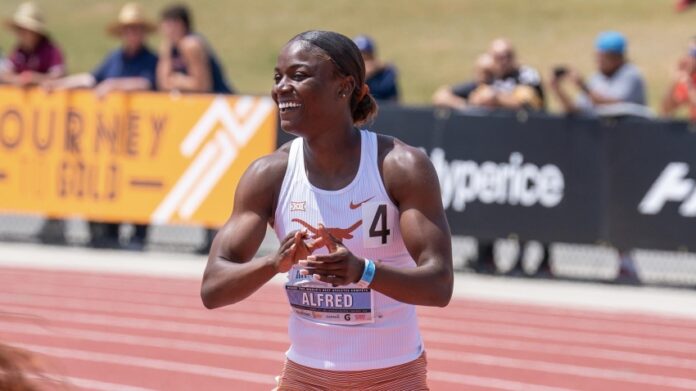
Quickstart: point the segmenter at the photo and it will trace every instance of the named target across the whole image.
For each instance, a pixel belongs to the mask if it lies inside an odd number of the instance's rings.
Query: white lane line
[[[261,358],[279,362],[283,361],[284,353],[261,349],[252,349],[237,347],[226,347],[204,343],[191,343],[164,338],[134,337],[129,335],[97,332],[85,332],[81,330],[60,329],[60,331],[75,339],[131,344],[137,346],[143,345],[210,353],[222,354],[226,356],[248,358]],[[429,378],[443,382],[482,387],[497,388],[503,390],[563,391],[570,390],[566,388],[552,387],[493,378],[460,374],[442,371],[428,371]],[[37,328],[33,330],[17,328],[18,333],[34,334],[49,335],[52,334]],[[108,391],[139,391],[143,389],[113,388],[105,385],[101,388],[93,387],[93,389]],[[82,385],[76,382],[72,382],[76,385]]]
[[[61,270],[48,270],[38,274],[35,268],[8,268],[0,266],[2,270],[0,281],[7,282],[18,279],[43,284],[59,281],[81,287],[103,286],[115,289],[123,288],[126,283],[128,289],[138,288],[151,290],[153,286],[167,291],[161,293],[173,293],[185,286],[196,286],[200,284],[199,279],[195,278],[184,279],[171,277],[165,274],[159,276],[109,273],[94,272],[87,270],[83,271]],[[204,267],[205,259],[200,255],[201,259],[196,263]],[[171,263],[177,263],[178,259],[172,259]]]
[[[70,376],[63,376],[61,375],[44,373],[40,376],[31,376],[32,379],[41,381],[45,377],[46,379],[59,385],[70,385],[86,389],[97,391],[156,391],[155,389],[139,387],[100,381]]]
[[[583,331],[548,330],[532,326],[514,325],[502,325],[493,321],[489,322],[470,320],[465,320],[462,324],[476,329],[489,331],[500,330],[506,335],[521,336],[534,338],[551,339],[558,341],[575,341],[575,337],[581,337],[584,343],[606,344],[617,347],[633,347],[638,346],[660,350],[664,350],[665,345],[676,346],[675,344],[691,344],[686,349],[692,351],[696,350],[696,342],[673,341],[673,337],[679,337],[668,330],[661,335],[648,338],[641,336],[627,336],[622,334],[600,333],[591,333]],[[145,298],[145,295],[124,292],[119,294],[124,299],[128,298],[139,302],[152,300],[152,304],[168,306],[176,306],[179,302],[172,299],[172,295],[158,295],[162,299]],[[451,319],[441,322],[437,319],[421,316],[421,324],[442,331],[460,331],[463,327]],[[269,302],[265,301],[263,306],[258,306],[257,311],[274,314],[288,311],[286,304],[273,301]],[[36,290],[37,293],[56,296],[55,291],[44,286],[31,286],[20,288],[24,291],[31,289]],[[257,298],[253,301],[261,301]],[[669,347],[670,351],[675,350]]]
[[[588,321],[594,320],[625,324],[625,316],[638,317],[630,325],[637,324],[641,327],[659,325],[669,325],[671,321],[690,322],[692,326],[670,326],[691,329],[696,328],[696,324],[693,319],[657,316],[643,313],[612,313],[604,311],[594,311],[586,309],[569,309],[533,304],[519,304],[510,302],[488,301],[481,303],[477,303],[477,307],[471,308],[462,308],[458,306],[451,306],[447,308],[448,319],[452,314],[468,317],[471,312],[477,312],[488,311],[492,317],[511,316],[515,319],[519,317],[540,317],[557,318],[561,320]],[[122,290],[124,280],[128,283],[126,275],[106,272],[99,275],[85,272],[61,270],[58,276],[49,275],[46,279],[44,275],[30,274],[33,268],[3,270],[3,274],[10,274],[21,277],[28,275],[39,284],[50,284],[55,283],[53,276],[67,282],[73,286],[88,287],[96,288],[105,287]],[[179,294],[182,290],[178,288],[183,284],[191,282],[198,282],[198,279],[182,280],[178,278],[167,277],[163,274],[154,277],[147,274],[137,275],[140,280],[139,289],[144,289],[145,285],[143,279],[151,279],[157,283],[157,287],[160,293]],[[108,259],[122,253],[106,251],[105,255],[100,253],[91,257],[97,256]],[[437,317],[436,310],[425,308],[426,315]],[[147,258],[160,258],[165,254],[147,253]],[[161,284],[167,285],[166,293],[161,291]],[[198,264],[203,265],[205,260],[199,256]],[[0,266],[4,261],[0,259]]]
[[[570,391],[574,389],[546,386],[538,385],[514,381],[492,378],[446,372],[428,370],[428,379],[444,382],[480,387],[492,388],[501,390],[514,391]]]
[[[205,258],[201,256],[196,256],[173,253],[139,253],[127,254],[123,251],[117,250],[92,250],[69,247],[49,246],[38,247],[15,244],[1,243],[0,248],[0,265],[31,270],[36,270],[40,273],[55,271],[71,271],[87,273],[104,273],[118,275],[127,275],[148,276],[156,278],[166,277],[200,281],[205,267]]]
[[[272,360],[279,360],[282,356],[278,351],[254,349],[249,349],[238,347],[231,349],[227,347],[177,339],[145,337],[114,333],[109,333],[80,329],[60,327],[51,327],[52,334],[41,327],[33,325],[6,324],[0,321],[0,330],[7,332],[20,333],[28,333],[42,335],[54,335],[58,337],[86,339],[85,340],[141,345],[162,348],[167,348],[187,350],[207,353],[245,357],[254,357]],[[570,348],[533,343],[527,343],[507,342],[492,338],[488,339],[469,336],[463,336],[459,339],[467,346],[475,346],[498,350],[505,349],[523,352],[544,353],[555,355],[582,357],[592,359],[606,359],[615,361],[673,368],[683,368],[696,370],[696,361],[692,360],[668,357],[659,357],[636,353],[596,349]],[[434,353],[429,356],[437,359],[439,354],[450,359],[454,354],[459,356],[460,352],[447,349],[435,349],[431,347],[427,350]]]
[[[21,343],[12,345],[37,353],[62,358],[93,362],[97,362],[127,366],[131,366],[171,372],[178,372],[196,375],[243,381],[253,383],[275,385],[273,375],[215,367],[164,360],[154,359],[117,354],[103,353],[83,350],[51,347],[34,344],[25,344]]]
[[[40,326],[28,324],[13,324],[0,321],[0,331],[7,333],[79,340],[104,343],[123,344],[132,345],[138,347],[146,346],[156,348],[182,350],[191,352],[204,353],[236,357],[260,359],[281,362],[285,359],[284,349],[276,351],[257,348],[250,348],[229,344],[215,344],[179,339],[155,337],[147,337],[128,334],[96,331],[75,328],[59,327],[44,328]]]
[[[459,331],[459,333],[435,332],[426,329],[422,332],[437,342],[448,342],[455,338],[461,338],[462,333],[495,335],[503,337],[522,338],[528,338],[546,341],[553,341],[565,343],[588,344],[635,349],[649,349],[667,352],[687,353],[696,355],[696,343],[668,341],[657,339],[619,336],[615,335],[605,335],[597,333],[577,332],[568,332],[549,330],[544,330],[525,327],[500,325],[492,323],[476,322],[466,322],[467,330],[461,327],[452,331]]]
[[[696,343],[664,341],[649,339],[618,336],[609,336],[597,333],[554,331],[515,326],[503,326],[492,323],[474,322],[466,322],[467,333],[475,333],[480,332],[515,338],[532,338],[546,341],[569,342],[629,348],[653,349],[665,352],[672,352],[696,354]],[[196,329],[195,335],[202,328],[212,329],[211,323],[194,325],[189,323],[183,324],[172,321],[151,320],[103,315],[86,315],[82,314],[80,318],[83,322],[92,319],[109,319],[113,325],[121,325],[128,328],[128,322],[135,321],[144,324],[155,325],[174,332],[185,332],[189,329]],[[52,319],[64,321],[76,321],[79,311],[58,311],[42,309],[37,309],[29,314],[42,316]],[[451,333],[422,329],[423,335],[436,342],[446,342],[450,343],[461,339],[462,331],[459,327],[459,333]],[[27,308],[20,306],[5,306],[18,313],[28,313]],[[284,335],[287,342],[287,334],[266,331],[265,334]],[[252,321],[254,315],[246,316],[248,321]],[[264,319],[260,318],[258,323],[262,323]]]
[[[173,294],[139,291],[118,290],[114,289],[104,289],[96,287],[79,291],[79,297],[87,296],[92,297],[105,297],[111,300],[124,303],[132,303],[137,304],[141,303],[158,304],[179,308],[192,308],[199,303],[202,310],[202,302],[198,301],[194,295],[190,294],[177,296]],[[55,297],[75,298],[76,289],[69,285],[56,285],[47,284],[32,286],[19,283],[15,283],[15,285],[3,286],[3,288],[10,292],[21,293],[35,293],[47,295],[55,295]]]
[[[672,338],[692,338],[696,333],[696,327],[667,325],[662,322],[656,322],[662,318],[656,318],[654,323],[636,322],[617,319],[613,317],[607,318],[604,313],[598,312],[591,318],[580,317],[578,313],[564,310],[540,307],[541,316],[528,315],[528,311],[522,311],[502,309],[498,310],[493,307],[487,310],[478,308],[466,311],[451,307],[447,310],[447,317],[439,317],[429,309],[419,309],[420,316],[447,322],[455,321],[457,317],[469,319],[500,321],[508,321],[512,323],[526,322],[530,326],[538,325],[545,326],[553,326],[562,325],[572,319],[573,327],[592,329],[601,328],[603,324],[609,325],[616,324],[625,328],[626,333],[644,333],[646,329],[650,329],[651,333]],[[198,288],[191,294],[181,295],[183,287],[175,291],[159,292],[155,293],[149,292],[148,295],[166,296],[166,303],[159,299],[151,300],[131,291],[127,292],[122,291],[123,287],[108,274],[104,278],[112,281],[89,281],[89,287],[84,290],[96,289],[109,293],[114,290],[119,290],[119,295],[127,295],[123,298],[131,298],[134,302],[151,301],[158,304],[167,304],[180,307],[183,303],[190,303],[192,295],[198,295]],[[37,282],[31,285],[13,286],[14,291],[20,290],[35,293],[43,292],[47,295],[56,296],[55,289],[48,289],[47,285],[65,286],[65,292],[75,292],[75,285],[71,285],[66,282],[45,281],[45,283]],[[264,302],[264,310],[269,313],[286,312],[288,307],[280,300],[269,300],[265,299],[268,295],[261,296],[257,295],[250,300]],[[173,300],[177,297],[190,300]],[[172,281],[182,283],[180,279]],[[596,323],[587,319],[596,319]],[[61,295],[65,297],[75,297],[68,295]],[[683,318],[677,321],[685,321]],[[639,314],[634,316],[643,316]]]
[[[224,317],[213,317],[210,312],[204,311],[143,304],[124,304],[117,302],[89,298],[77,299],[60,299],[44,295],[26,295],[0,294],[0,303],[14,303],[23,305],[44,307],[48,306],[54,309],[91,310],[103,312],[107,309],[112,313],[154,316],[163,316],[181,319],[199,320],[211,323],[223,323],[260,325],[279,325],[279,329],[286,329],[287,316],[257,315],[251,312],[237,310],[233,313],[223,313]],[[504,349],[525,352],[532,352],[617,361],[674,368],[683,368],[696,370],[696,360],[692,360],[673,356],[588,347],[576,346],[570,348],[566,345],[520,341],[516,341],[468,335],[464,338],[459,339],[468,346],[476,346],[485,348]],[[420,317],[420,324],[424,324],[424,317]]]
[[[473,346],[486,349],[507,350],[519,352],[529,352],[571,357],[609,360],[618,362],[654,366],[660,366],[668,368],[677,368],[690,369],[696,371],[696,360],[664,355],[641,353],[619,350],[588,347],[563,345],[554,343],[544,343],[513,340],[506,340],[498,338],[492,338],[469,335],[461,335],[457,344],[461,346]],[[435,342],[429,339],[425,342]]]
[[[548,328],[559,328],[569,331],[576,329],[583,331],[603,330],[602,334],[609,336],[617,333],[624,337],[628,334],[633,337],[645,337],[658,338],[662,340],[671,340],[686,339],[696,341],[696,328],[660,326],[637,326],[625,323],[598,321],[594,323],[590,321],[562,321],[552,317],[541,316],[538,320],[532,316],[515,317],[509,314],[504,315],[495,311],[477,310],[461,314],[461,318],[457,317],[450,317],[448,311],[448,317],[437,317],[436,315],[420,314],[421,324],[427,326],[432,325],[445,330],[459,330],[461,322],[480,321],[492,321],[496,323],[509,322],[515,326],[520,326]],[[32,290],[33,286],[29,285],[24,287],[22,291],[34,296],[52,298],[56,298],[56,293],[44,294]],[[268,313],[288,312],[288,307],[283,303],[276,303],[265,309]],[[613,327],[616,331],[607,331],[605,327]],[[75,298],[76,295],[63,295],[68,298]],[[82,301],[83,295],[76,299]],[[161,307],[170,307],[165,305],[157,305]],[[616,327],[621,326],[620,332]],[[128,305],[140,305],[130,303]]]
[[[479,308],[471,309],[454,307],[450,306],[440,317],[438,311],[427,308],[419,308],[421,316],[449,321],[470,319],[503,321],[518,324],[522,324],[561,327],[567,326],[572,318],[572,327],[591,330],[606,327],[619,327],[623,333],[644,333],[648,328],[650,333],[675,337],[696,338],[696,321],[689,325],[667,325],[669,319],[641,319],[627,323],[626,319],[620,318],[616,315],[607,314],[602,312],[588,313],[543,307],[538,308],[540,313],[534,313],[533,309],[502,308],[498,310],[493,302],[490,308]],[[29,282],[42,287],[53,284],[64,286],[70,286],[73,292],[76,288],[110,290],[123,291],[124,283],[129,284],[129,291],[138,290],[144,292],[152,292],[153,286],[157,289],[156,293],[190,298],[191,294],[182,295],[182,289],[188,289],[190,284],[179,279],[166,278],[154,279],[154,285],[148,285],[144,278],[133,286],[126,276],[110,274],[95,275],[91,274],[77,275],[59,276],[59,281],[39,275],[29,275]],[[26,277],[27,273],[14,270],[7,270],[2,273],[15,275],[8,282],[15,280],[19,277]],[[192,290],[196,295],[199,288],[197,282]],[[634,314],[638,317],[646,317],[642,314]],[[22,279],[26,283],[27,277]],[[33,285],[27,285],[30,289]],[[283,300],[277,300],[278,304]],[[4,281],[0,276],[0,281]]]
[[[600,330],[605,330],[613,333],[668,336],[672,338],[679,338],[696,340],[696,323],[691,326],[678,326],[633,324],[630,317],[620,321],[572,319],[543,315],[521,315],[499,311],[480,309],[474,309],[467,311],[447,311],[440,316],[436,314],[422,311],[419,315],[432,319],[442,320],[446,322],[467,321],[472,319],[482,321],[494,321],[498,323],[508,323],[516,325],[539,326],[546,328],[558,328],[589,331]]]
[[[465,363],[508,368],[567,375],[588,378],[601,379],[624,382],[657,386],[666,386],[691,390],[696,389],[696,379],[692,379],[669,376],[650,375],[628,370],[628,371],[606,369],[584,366],[555,363],[537,360],[509,358],[490,355],[446,351],[428,348],[427,353],[429,358]]]
[[[644,338],[610,337],[604,337],[598,334],[547,332],[540,330],[517,328],[490,327],[473,330],[458,330],[460,333],[451,333],[431,330],[421,328],[422,333],[429,339],[436,342],[453,343],[465,343],[465,341],[457,341],[467,334],[475,334],[482,333],[490,336],[537,339],[546,342],[556,342],[568,344],[585,344],[609,346],[619,348],[656,350],[662,352],[696,354],[696,344],[671,342],[663,343]]]
[[[447,317],[440,318],[429,309],[421,309],[421,315],[448,321],[455,320],[458,316],[469,319],[494,320],[502,320],[514,323],[526,322],[530,325],[552,326],[568,324],[567,320],[573,319],[573,327],[593,329],[603,325],[598,323],[593,323],[592,319],[607,325],[616,324],[622,327],[626,327],[626,332],[643,333],[647,327],[654,333],[676,337],[683,337],[690,338],[695,334],[696,323],[692,326],[684,326],[667,325],[669,318],[654,318],[652,324],[648,318],[637,322],[630,321],[626,325],[626,320],[618,319],[616,315],[599,312],[586,314],[580,311],[576,312],[548,307],[539,307],[539,320],[535,314],[529,315],[532,310],[523,310],[512,308],[494,309],[496,308],[463,310],[450,307],[447,311]],[[89,281],[83,289],[88,291],[92,289],[107,292],[118,290],[120,295],[131,293],[130,297],[135,301],[143,301],[143,295],[131,294],[134,292],[122,292],[122,286],[114,276],[106,274],[102,277],[97,277],[108,281]],[[74,292],[76,286],[65,281],[49,281],[39,282],[32,285],[17,287],[26,290],[31,289],[36,292],[42,291],[52,295],[56,290],[46,289],[46,285],[70,287],[65,291]],[[183,303],[190,303],[191,294],[181,294],[181,288],[174,291],[161,292],[143,291],[151,295],[167,295],[168,303],[173,306],[179,306]],[[284,306],[283,300],[269,300],[267,295],[256,295],[251,300],[262,301],[276,308]],[[644,316],[643,314],[625,314],[625,316]],[[184,299],[181,301],[171,300],[177,297]],[[192,289],[193,296],[198,294],[197,286],[194,293]],[[689,320],[683,319],[674,320],[682,322]],[[169,281],[181,283],[181,280],[173,280]],[[480,311],[486,315],[481,316]],[[120,277],[121,281],[126,277]]]
[[[547,330],[531,327],[507,325],[502,325],[492,322],[465,321],[464,325],[474,330],[482,330],[488,333],[494,333],[507,336],[532,338],[565,342],[572,341],[590,344],[609,345],[615,347],[626,347],[633,348],[638,347],[666,351],[685,352],[692,353],[696,352],[696,343],[692,343],[677,341],[670,341],[663,338],[647,338],[601,333],[591,333],[579,331],[575,332],[569,331]],[[462,327],[451,322],[438,322],[430,325],[434,328],[447,331],[461,331]],[[257,307],[259,311],[272,313],[276,310],[287,309],[283,304],[266,304]],[[422,324],[433,323],[427,319],[423,319]],[[139,297],[142,301],[143,295],[134,295],[135,300]],[[162,296],[162,301],[168,300],[167,296]],[[50,293],[51,289],[45,289],[46,293]]]
[[[593,367],[564,364],[560,364],[537,360],[507,358],[488,355],[432,349],[432,355],[429,350],[430,357],[436,359],[473,363],[481,365],[502,367],[544,372],[555,374],[562,373],[569,375],[584,377],[614,380],[644,384],[679,387],[688,389],[692,387],[696,390],[696,380],[684,379],[685,378],[641,374],[634,371],[607,370]],[[267,333],[256,333],[252,330],[223,328],[225,333],[238,335],[242,338],[254,339],[269,340]],[[76,315],[78,321],[84,318],[93,318],[89,320],[108,323],[108,317],[87,317]],[[148,328],[155,329],[160,329],[159,325],[151,324]],[[195,327],[201,334],[205,334],[204,329]],[[124,323],[133,324],[129,320]]]
[[[52,297],[45,295],[0,294],[0,304],[13,304],[39,308],[58,310],[72,310],[114,314],[143,315],[149,318],[158,317],[172,318],[180,320],[185,319],[202,321],[208,323],[215,323],[219,322],[274,326],[281,330],[287,330],[288,315],[278,315],[278,311],[271,315],[260,315],[256,312],[252,312],[235,309],[235,311],[213,312],[207,310],[171,307],[151,304],[136,304],[117,302],[109,300],[87,298],[77,299],[67,299]],[[289,313],[285,305],[284,310]]]
[[[74,311],[67,312],[48,310],[37,310],[30,314],[41,317],[44,323],[54,321],[77,323],[113,327],[120,327],[130,329],[190,334],[196,336],[212,336],[224,338],[230,338],[254,340],[272,342],[289,343],[287,332],[277,332],[219,326],[201,323],[183,323],[171,321],[150,320],[128,317],[101,315],[86,314]],[[26,307],[3,306],[4,311],[19,313],[26,313]]]
[[[583,311],[603,313],[640,313],[646,316],[678,316],[692,319],[696,318],[696,297],[683,289],[608,286],[604,284],[581,284],[558,281],[522,280],[482,276],[458,273],[455,279],[455,297],[480,301],[490,301],[492,306],[497,301],[505,304],[518,303],[522,305],[532,305],[554,311],[559,307],[567,307]],[[204,257],[170,253],[166,254],[150,252],[133,254],[111,251],[99,251],[27,244],[3,243],[0,247],[0,265],[46,270],[51,269],[89,270],[110,273],[158,276],[175,275],[191,279],[200,278],[205,262]],[[276,285],[281,280],[273,280]]]

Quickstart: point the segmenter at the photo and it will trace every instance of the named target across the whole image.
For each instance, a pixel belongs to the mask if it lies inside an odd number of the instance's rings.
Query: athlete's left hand
[[[355,256],[341,242],[328,232],[324,226],[320,225],[317,229],[321,239],[320,242],[328,248],[330,253],[325,255],[309,255],[306,260],[300,260],[298,263],[301,268],[300,273],[304,275],[312,275],[317,280],[337,286],[346,285],[358,282],[362,276],[364,265],[364,260]]]

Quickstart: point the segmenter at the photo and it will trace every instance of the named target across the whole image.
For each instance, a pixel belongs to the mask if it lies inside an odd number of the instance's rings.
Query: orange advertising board
[[[253,160],[272,151],[276,141],[276,110],[273,101],[266,97],[197,95],[173,95],[157,93],[113,93],[101,101],[89,91],[54,92],[49,94],[39,89],[0,88],[0,212],[34,213],[54,217],[79,217],[99,221],[121,221],[141,223],[189,223],[217,227],[229,218],[235,188],[241,175]]]

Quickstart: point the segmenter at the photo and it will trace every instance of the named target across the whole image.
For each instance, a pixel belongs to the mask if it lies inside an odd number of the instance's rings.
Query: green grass
[[[623,32],[629,37],[629,55],[647,77],[649,101],[655,108],[669,84],[676,59],[684,52],[687,39],[696,33],[693,22],[696,9],[679,15],[673,11],[674,0],[441,0],[381,1],[347,0],[247,1],[200,0],[191,2],[197,29],[209,39],[223,61],[228,75],[238,89],[245,93],[264,94],[270,90],[273,67],[278,50],[293,34],[310,29],[332,29],[350,36],[367,32],[377,40],[381,57],[398,65],[405,102],[413,104],[428,103],[432,93],[439,85],[469,79],[474,58],[496,37],[507,36],[516,44],[521,62],[540,68],[546,79],[552,66],[559,63],[576,64],[586,75],[593,71],[593,39],[599,31],[612,28]],[[76,0],[37,1],[44,9],[51,31],[66,53],[70,72],[87,71],[98,63],[106,52],[119,44],[104,33],[105,24],[115,18],[122,2]],[[15,0],[0,1],[0,14],[10,16],[19,2]],[[142,2],[154,17],[167,2],[155,0]],[[0,47],[7,53],[13,36],[5,31],[0,36]]]

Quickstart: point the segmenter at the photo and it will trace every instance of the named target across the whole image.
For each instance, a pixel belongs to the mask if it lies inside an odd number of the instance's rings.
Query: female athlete
[[[213,242],[202,284],[201,298],[208,309],[241,302],[278,273],[287,273],[286,294],[293,310],[289,323],[290,346],[278,385],[278,390],[427,390],[425,352],[417,323],[415,305],[446,306],[451,299],[453,284],[450,232],[442,206],[438,178],[425,153],[398,140],[357,128],[374,116],[378,108],[365,83],[365,68],[360,52],[350,39],[336,32],[310,31],[295,36],[283,47],[277,59],[272,96],[278,106],[282,130],[298,136],[275,152],[254,162],[243,175],[236,190],[232,215]],[[255,257],[270,223],[281,242],[276,254]]]

